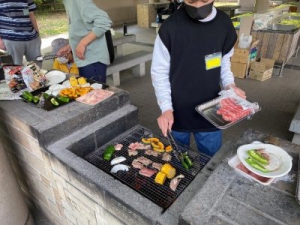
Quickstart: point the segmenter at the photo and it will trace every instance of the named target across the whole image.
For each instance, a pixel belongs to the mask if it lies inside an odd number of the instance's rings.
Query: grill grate
[[[130,166],[129,171],[119,171],[115,174],[109,173],[112,167],[109,162],[105,161],[102,157],[104,151],[107,146],[105,146],[86,156],[85,159],[93,165],[111,175],[149,199],[161,207],[165,210],[172,204],[195,177],[202,168],[206,165],[210,158],[195,151],[189,151],[189,155],[193,162],[193,167],[189,170],[185,170],[177,160],[175,156],[171,152],[172,158],[170,164],[176,168],[176,176],[182,173],[185,177],[180,182],[175,192],[169,188],[170,181],[168,178],[163,185],[156,184],[154,181],[155,175],[151,177],[146,177],[139,174],[139,170],[132,167],[131,164],[133,160],[141,156],[143,156],[157,163],[167,163],[162,160],[161,154],[157,157],[146,155],[144,155],[145,150],[138,150],[138,155],[134,156],[128,156],[128,147],[131,143],[140,142],[143,137],[149,137],[149,131],[142,127],[139,127],[123,138],[110,144],[110,145],[119,143],[124,145],[123,146],[122,150],[115,152],[114,157],[124,156],[127,160],[121,163]],[[168,141],[164,137],[159,139],[166,145],[168,145]]]

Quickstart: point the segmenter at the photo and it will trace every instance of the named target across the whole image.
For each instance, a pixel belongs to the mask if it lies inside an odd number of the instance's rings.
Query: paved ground
[[[236,79],[236,84],[246,91],[249,100],[258,102],[261,107],[261,111],[256,114],[252,119],[241,122],[228,129],[223,132],[224,136],[223,141],[230,140],[237,140],[246,129],[252,128],[262,132],[276,136],[285,140],[292,140],[293,133],[289,132],[289,126],[300,100],[300,56],[294,58],[286,65],[281,77],[277,76],[279,70],[275,68],[272,78],[263,82],[249,79]],[[160,134],[156,121],[156,119],[160,114],[156,101],[149,73],[151,62],[146,65],[146,76],[142,77],[132,77],[130,70],[121,72],[121,84],[120,88],[126,90],[130,93],[132,104],[136,105],[139,109],[139,120],[140,124],[151,129],[155,134]],[[123,49],[125,54],[139,50],[152,50],[156,34],[154,28],[140,28],[135,25],[128,26],[128,33],[133,33],[137,35],[137,42],[130,44],[125,44]],[[37,224],[42,225],[47,225],[51,224],[42,216],[38,212],[35,212]],[[46,53],[50,51],[50,42],[56,37],[43,40],[43,52]],[[45,62],[43,68],[47,69],[51,68],[51,62]],[[112,80],[109,76],[107,84],[112,84]],[[122,28],[114,28],[119,31],[122,31]]]

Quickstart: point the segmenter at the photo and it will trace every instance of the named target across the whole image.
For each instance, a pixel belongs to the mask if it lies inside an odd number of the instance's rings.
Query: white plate
[[[263,177],[264,180],[257,179],[260,177],[256,177],[259,175],[254,176],[254,173],[248,170],[246,173],[247,168],[245,168],[245,171],[238,167],[241,162],[237,156],[236,154],[235,156],[231,158],[228,162],[229,165],[238,173],[247,178],[255,181],[259,183],[264,185],[268,185],[271,184],[274,179],[275,178],[267,178]]]
[[[266,144],[249,144],[241,146],[237,149],[237,155],[240,160],[244,165],[244,166],[252,172],[261,176],[266,177],[272,178],[284,176],[285,175],[291,170],[292,166],[292,158],[286,151],[279,147],[274,145]],[[264,149],[268,152],[272,153],[281,161],[280,165],[276,170],[266,173],[260,171],[254,168],[248,164],[248,163],[244,160],[250,156],[247,153],[247,151],[252,149]]]
[[[45,74],[45,76],[47,80],[47,81],[46,85],[49,86],[55,84],[57,84],[65,80],[66,78],[66,74],[64,72],[56,70],[52,70]]]

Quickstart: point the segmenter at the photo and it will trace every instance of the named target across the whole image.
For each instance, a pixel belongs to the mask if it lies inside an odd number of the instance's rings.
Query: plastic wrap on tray
[[[242,120],[252,115],[261,109],[257,103],[252,103],[236,95],[233,89],[229,90],[224,90],[219,93],[220,97],[217,98],[210,101],[197,106],[195,110],[199,113],[210,122],[217,127],[221,129],[225,129]]]
[[[98,89],[100,90],[94,90],[76,99],[76,101],[78,101],[82,103],[90,105],[94,105],[97,104],[106,99],[114,94],[114,92],[102,89]]]

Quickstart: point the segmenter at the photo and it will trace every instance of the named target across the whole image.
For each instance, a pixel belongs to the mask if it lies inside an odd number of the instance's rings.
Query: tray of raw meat
[[[227,91],[221,91],[220,94],[221,96],[210,101],[204,103],[200,105],[196,106],[196,111],[200,114],[211,123],[215,126],[220,129],[225,129],[245,119],[251,118],[256,112],[260,111],[260,106],[255,102],[253,103],[241,98],[235,94],[231,89]]]

